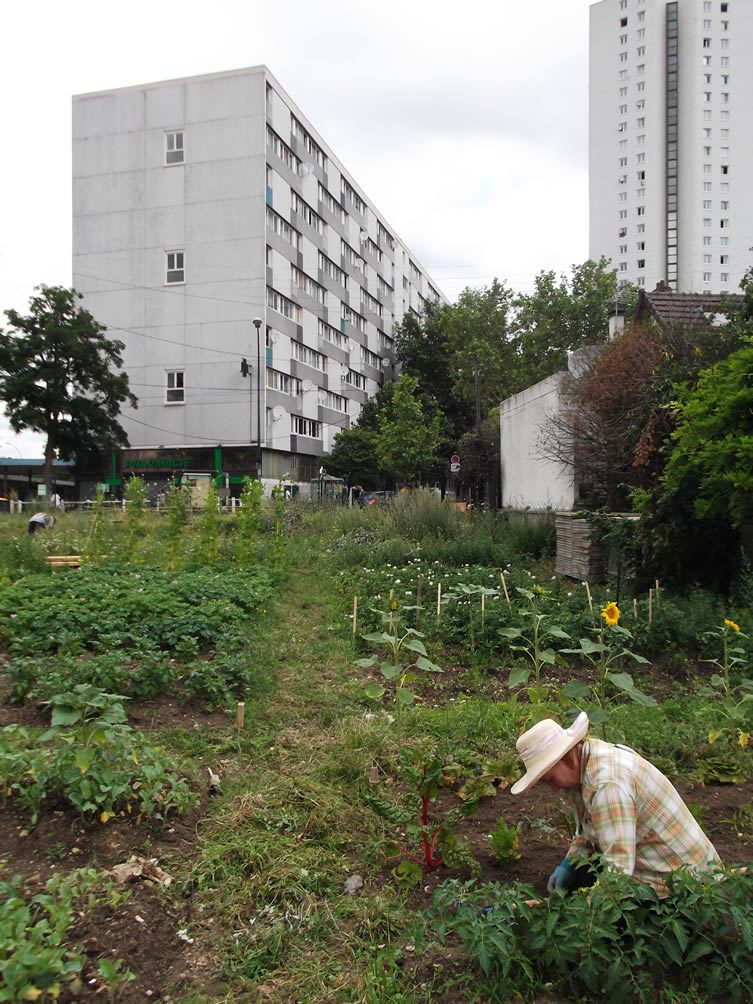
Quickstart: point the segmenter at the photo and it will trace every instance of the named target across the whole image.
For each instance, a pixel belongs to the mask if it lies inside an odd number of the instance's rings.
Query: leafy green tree
[[[396,478],[404,481],[419,480],[421,476],[437,459],[436,454],[440,441],[441,417],[437,412],[431,413],[421,401],[417,378],[404,374],[393,385],[390,404],[379,411],[376,444],[376,456],[379,466]]]
[[[366,489],[375,489],[383,480],[376,457],[376,449],[378,434],[374,429],[362,428],[359,424],[350,429],[344,430],[336,435],[331,452],[322,458],[322,464],[328,473],[337,477],[341,477],[350,484],[359,484]]]
[[[653,555],[667,565],[676,578],[692,577],[707,581],[732,576],[740,553],[740,530],[753,524],[753,346],[752,342],[701,374],[698,384],[677,407],[679,416],[671,443],[671,450],[659,488],[651,504],[646,506],[651,527],[658,536]]]
[[[28,314],[22,315],[14,310],[4,311],[12,330],[0,332],[0,392],[11,426],[15,432],[30,430],[46,435],[45,460],[45,480],[49,494],[52,488],[52,462],[57,453],[66,458],[82,453],[128,445],[127,436],[117,420],[121,405],[126,401],[135,409],[138,401],[130,391],[126,373],[121,371],[123,343],[106,337],[105,328],[76,302],[83,297],[76,290],[42,285],[31,299]]]
[[[532,293],[518,295],[512,303],[515,311],[514,330],[518,358],[515,369],[514,394],[567,367],[567,352],[583,346],[603,344],[608,340],[608,315],[617,298],[629,311],[636,298],[636,290],[625,286],[618,292],[616,273],[610,268],[608,260],[602,257],[598,262],[589,260],[581,265],[572,265],[570,275],[558,275],[553,271],[543,271],[536,276]]]

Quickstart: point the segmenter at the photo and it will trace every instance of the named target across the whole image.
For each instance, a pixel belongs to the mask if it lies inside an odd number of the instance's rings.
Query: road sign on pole
[[[451,462],[450,469],[451,473],[459,473],[460,469],[460,464],[452,463]]]
[[[461,458],[459,454],[456,453],[451,456],[450,461],[450,465],[460,465],[461,461]]]

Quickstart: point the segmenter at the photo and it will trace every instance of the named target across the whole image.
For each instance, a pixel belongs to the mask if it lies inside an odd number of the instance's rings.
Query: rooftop
[[[673,291],[661,282],[653,291],[640,290],[635,316],[636,321],[652,317],[659,321],[708,326],[719,322],[714,320],[717,315],[724,317],[732,306],[740,302],[743,298],[738,294],[717,294],[681,293]]]

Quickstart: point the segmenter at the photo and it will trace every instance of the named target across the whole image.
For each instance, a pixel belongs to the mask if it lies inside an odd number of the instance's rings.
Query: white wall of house
[[[548,419],[559,414],[561,407],[561,385],[569,374],[560,372],[501,402],[500,410],[500,447],[503,506],[518,509],[524,508],[566,510],[573,510],[575,499],[575,486],[572,468],[542,458],[539,454],[539,442],[545,433]]]

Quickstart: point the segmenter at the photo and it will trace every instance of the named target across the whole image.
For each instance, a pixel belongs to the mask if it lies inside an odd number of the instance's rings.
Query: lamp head
[[[262,323],[262,318],[258,317],[254,318],[252,322],[256,329],[259,330],[263,322]]]

